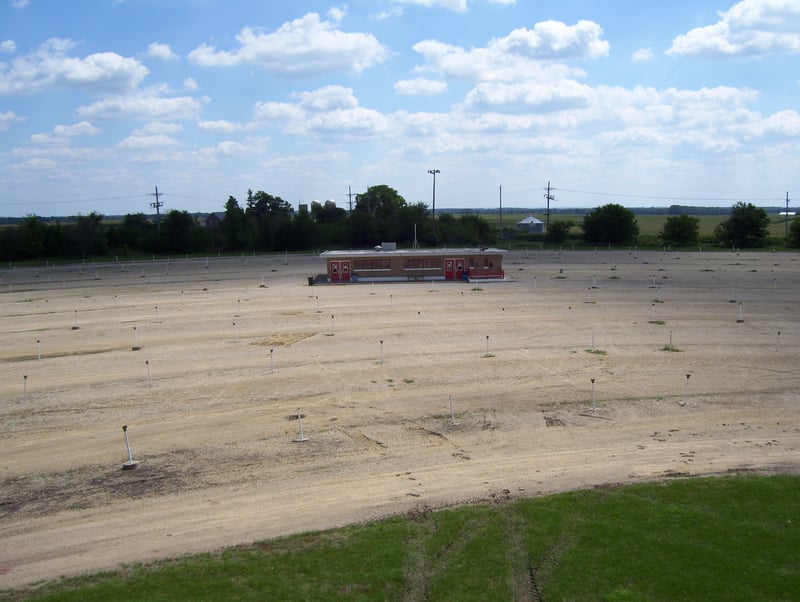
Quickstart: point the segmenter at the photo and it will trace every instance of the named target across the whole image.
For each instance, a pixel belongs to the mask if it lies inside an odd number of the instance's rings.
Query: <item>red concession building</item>
[[[461,249],[424,249],[403,250],[387,249],[379,246],[372,250],[354,250],[326,251],[320,254],[326,261],[327,283],[430,281],[438,280],[447,281],[496,281],[505,279],[502,263],[504,251],[495,248]]]

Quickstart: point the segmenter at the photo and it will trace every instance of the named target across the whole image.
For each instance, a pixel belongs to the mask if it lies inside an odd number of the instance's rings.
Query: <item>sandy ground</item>
[[[800,409],[797,373],[800,341],[800,255],[768,253],[602,251],[514,252],[505,257],[508,282],[308,286],[306,277],[325,271],[320,258],[271,256],[139,262],[0,270],[0,589],[132,563],[474,500],[498,500],[601,485],[746,470],[797,472],[800,465]],[[126,424],[138,470],[120,470],[127,457],[122,428]]]

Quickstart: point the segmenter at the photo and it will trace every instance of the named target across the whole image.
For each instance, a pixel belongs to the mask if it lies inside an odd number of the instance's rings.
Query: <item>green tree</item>
[[[597,208],[584,216],[582,227],[584,234],[584,242],[591,244],[623,244],[636,242],[639,232],[638,224],[633,212],[618,204],[611,203]]]
[[[438,240],[449,245],[486,245],[494,243],[496,239],[496,230],[482,217],[472,214],[466,214],[456,217],[448,213],[441,213],[437,221],[437,228]]]
[[[142,212],[134,214],[128,214],[124,216],[119,237],[122,247],[119,251],[126,252],[132,251],[137,252],[154,253],[157,249],[157,231],[154,223],[149,220]]]
[[[545,240],[551,243],[560,244],[566,241],[570,230],[575,224],[573,220],[560,220],[551,222],[548,230],[545,235]]]
[[[223,223],[224,241],[225,249],[235,251],[243,249],[245,242],[245,213],[239,205],[235,197],[230,196],[225,205],[225,215]]]
[[[318,224],[312,220],[310,213],[304,207],[295,217],[293,221],[293,235],[291,249],[295,250],[308,249],[319,246],[320,240],[320,229]]]
[[[263,191],[253,192],[249,189],[245,213],[245,241],[252,248],[283,250],[292,245],[293,231],[293,210],[291,204],[279,197],[271,195]]]
[[[800,247],[800,217],[793,220],[790,224],[789,229],[789,245],[793,247]]]
[[[769,216],[765,210],[750,203],[740,202],[734,205],[728,219],[718,225],[715,230],[715,239],[720,245],[740,248],[751,248],[764,246],[768,236]]]
[[[398,223],[401,210],[406,206],[406,201],[396,190],[386,185],[377,185],[369,188],[365,193],[357,195],[356,205],[351,218],[355,215],[366,213],[373,218],[379,241],[389,241],[396,242],[399,236]]]
[[[373,246],[382,242],[380,236],[375,218],[369,213],[365,212],[357,212],[355,210],[347,220],[347,240],[348,244],[354,247],[358,247]]]
[[[186,211],[170,210],[162,221],[160,230],[163,250],[171,254],[185,254],[190,253],[194,250],[193,245],[193,237],[196,224],[193,216]]]
[[[99,255],[103,255],[107,249],[103,235],[101,223],[103,216],[96,212],[91,212],[88,216],[78,215],[77,222],[71,229],[73,252],[83,258],[90,254]]]
[[[699,218],[685,214],[668,216],[659,237],[665,245],[687,246],[696,244],[699,238]]]
[[[416,237],[417,242],[424,240],[430,230],[430,212],[427,205],[422,202],[411,204],[407,204],[399,208],[397,217],[396,230],[396,243],[412,245]]]
[[[19,227],[19,236],[18,247],[19,257],[32,258],[37,257],[41,257],[45,249],[46,239],[46,227],[36,215],[29,215],[24,218],[22,223]]]

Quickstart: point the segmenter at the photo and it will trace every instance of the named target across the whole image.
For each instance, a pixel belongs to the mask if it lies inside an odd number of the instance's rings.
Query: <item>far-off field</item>
[[[800,462],[800,400],[798,394],[800,271],[796,253],[610,251],[510,252],[504,256],[505,283],[437,282],[308,286],[308,277],[326,271],[320,257],[284,255],[199,258],[2,269],[0,286],[0,589],[116,566],[476,500],[517,498],[610,484],[746,471],[797,473]],[[121,470],[128,458],[123,425],[138,469]]]

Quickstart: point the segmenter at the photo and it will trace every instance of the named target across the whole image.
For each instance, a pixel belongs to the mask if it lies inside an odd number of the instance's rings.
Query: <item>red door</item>
[[[340,282],[340,276],[339,269],[340,265],[338,261],[330,261],[330,278],[331,282]]]
[[[445,261],[445,280],[453,280],[455,277],[455,260],[448,257]]]
[[[341,281],[346,282],[350,281],[350,261],[341,261]]]
[[[465,267],[465,260],[462,258],[456,259],[455,278],[461,280],[463,276]]]

